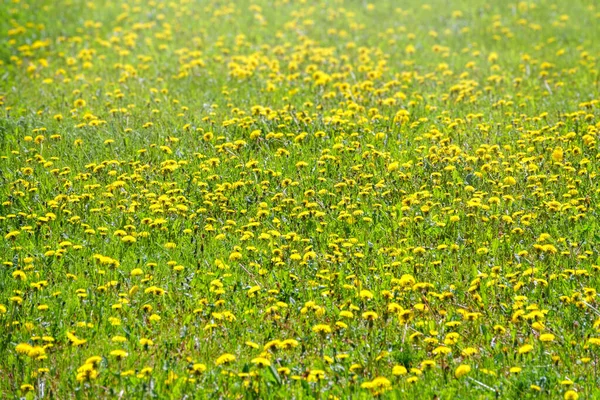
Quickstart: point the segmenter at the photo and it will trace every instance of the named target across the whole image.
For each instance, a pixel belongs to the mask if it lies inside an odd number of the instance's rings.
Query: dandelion
[[[20,386],[20,390],[25,393],[26,392],[34,391],[34,386],[30,384],[23,384]]]
[[[325,377],[325,372],[322,370],[311,370],[308,375],[307,380],[309,382],[317,382],[324,379]]]
[[[27,354],[31,351],[32,347],[32,346],[26,343],[19,343],[15,348],[15,349],[18,354]]]
[[[393,162],[388,165],[387,170],[388,172],[392,172],[398,170],[400,165],[399,162]]]
[[[435,355],[445,355],[449,354],[452,350],[448,347],[444,346],[439,346],[433,350],[432,353]]]
[[[466,375],[471,371],[471,367],[468,365],[463,365],[465,364],[458,366],[455,371],[455,376],[456,378],[460,378]]]
[[[261,368],[263,368],[271,365],[270,361],[267,359],[263,357],[258,357],[251,360],[252,364],[253,364]]]
[[[161,318],[160,316],[156,314],[153,314],[149,316],[148,319],[150,322],[157,322],[161,320]]]
[[[114,350],[110,352],[110,355],[114,357],[118,360],[121,360],[127,357],[128,357],[128,353],[126,351],[122,350],[118,349],[120,350]]]
[[[546,343],[553,342],[555,339],[555,335],[548,333],[544,334],[542,334],[539,336],[539,340]]]
[[[194,363],[191,368],[190,371],[193,375],[200,375],[206,371],[207,369],[206,365],[199,363]]]
[[[395,376],[399,376],[406,375],[408,372],[406,368],[404,366],[400,365],[397,365],[393,367],[392,374]]]
[[[217,366],[224,365],[234,362],[236,359],[237,358],[233,355],[228,353],[225,353],[217,358],[215,362],[215,363]]]
[[[525,344],[518,349],[518,353],[521,354],[525,354],[529,353],[533,350],[533,346],[529,344]]]
[[[377,319],[378,319],[378,314],[375,312],[371,311],[367,311],[362,314],[362,318],[368,321],[373,321]]]
[[[565,400],[577,400],[579,397],[578,393],[575,391],[573,390],[569,390],[565,392],[564,397]]]
[[[6,240],[13,240],[18,236],[19,236],[21,232],[19,231],[12,231],[8,233],[4,236],[5,241]]]
[[[464,348],[461,353],[464,357],[469,357],[479,353],[479,352],[476,348],[470,347],[466,347],[468,348]]]
[[[85,364],[89,364],[95,366],[100,365],[98,364],[102,361],[102,357],[98,356],[92,356],[86,359]]]
[[[67,332],[66,334],[67,338],[71,344],[75,347],[81,346],[88,342],[87,341],[86,339],[82,339],[76,336],[72,333],[71,332]]]
[[[316,333],[318,333],[327,334],[332,332],[331,328],[329,325],[319,324],[314,326],[313,325],[312,331]]]
[[[560,147],[558,147],[554,149],[552,153],[552,159],[556,162],[561,162],[563,161],[564,153],[562,148]]]
[[[121,238],[121,240],[123,243],[130,244],[134,243],[137,241],[136,238],[130,235],[126,235]]]
[[[371,390],[374,393],[381,393],[386,390],[390,389],[392,386],[391,382],[387,378],[383,377],[375,377],[372,381],[368,382],[364,382],[360,387]]]

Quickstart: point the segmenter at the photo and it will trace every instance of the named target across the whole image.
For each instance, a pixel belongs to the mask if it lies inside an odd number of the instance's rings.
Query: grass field
[[[4,399],[171,398],[417,398],[421,399],[600,398],[600,218],[598,211],[600,196],[600,4],[593,0],[457,1],[335,0],[328,1],[276,0],[86,1],[0,0],[0,397]]]

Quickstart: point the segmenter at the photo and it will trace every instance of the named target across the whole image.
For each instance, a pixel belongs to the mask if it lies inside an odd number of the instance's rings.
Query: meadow
[[[597,208],[600,197],[600,3],[594,0],[491,1],[487,0],[314,0],[106,0],[0,0],[0,397],[4,399],[177,398],[344,399],[348,398],[467,399],[600,399],[600,221]]]

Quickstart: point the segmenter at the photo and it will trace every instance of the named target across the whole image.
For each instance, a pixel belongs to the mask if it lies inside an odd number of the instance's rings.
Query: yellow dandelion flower
[[[533,346],[529,344],[525,344],[518,349],[518,353],[521,354],[526,354],[531,352],[534,348]]]
[[[265,367],[272,365],[271,364],[269,360],[263,357],[258,357],[251,360],[251,363],[257,366],[262,368]]]
[[[458,366],[455,371],[455,376],[456,378],[460,378],[466,375],[471,371],[471,367],[468,365],[463,365],[465,364]]]
[[[220,366],[221,365],[225,365],[233,362],[237,359],[236,358],[234,355],[227,353],[225,353],[217,358],[215,362],[216,365]]]

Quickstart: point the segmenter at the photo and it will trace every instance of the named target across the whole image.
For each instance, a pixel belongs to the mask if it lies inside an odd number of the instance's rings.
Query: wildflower
[[[563,161],[564,153],[562,148],[560,147],[558,147],[554,149],[552,153],[552,159],[556,162],[561,162]]]
[[[456,378],[460,378],[466,375],[471,371],[471,367],[468,365],[463,365],[465,364],[458,366],[455,371],[455,376]]]
[[[20,235],[20,231],[12,231],[8,233],[4,236],[5,241],[6,240],[12,240],[16,238],[16,237]]]
[[[76,380],[81,382],[94,380],[95,378],[96,380],[100,373],[89,364],[85,364],[85,365],[78,369],[78,372],[76,376]]]
[[[114,357],[118,360],[121,360],[127,357],[128,355],[128,353],[126,351],[122,350],[114,350],[110,352],[110,355]]]
[[[130,235],[125,235],[127,236],[123,236],[121,239],[122,242],[129,244],[135,243],[137,241],[136,238]]]
[[[78,347],[88,342],[87,341],[86,339],[81,339],[76,336],[72,333],[71,332],[67,332],[66,334],[68,339],[74,347]]]
[[[233,355],[228,353],[222,354],[224,355],[219,356],[215,362],[216,365],[225,365],[230,363],[236,360],[236,357]]]
[[[518,349],[518,353],[521,354],[526,354],[532,351],[533,350],[533,346],[529,344],[525,344]]]
[[[542,334],[539,336],[539,340],[543,342],[553,342],[555,339],[555,335],[548,333],[544,334]]]
[[[314,326],[313,325],[312,331],[316,333],[320,333],[324,334],[331,333],[332,331],[330,326],[329,325],[319,324]]]
[[[262,368],[265,367],[270,366],[271,364],[269,360],[263,357],[258,357],[251,360],[251,362],[255,365]]]
[[[400,365],[397,365],[393,367],[392,374],[395,376],[399,376],[406,375],[408,372],[406,368],[404,366]]]
[[[44,347],[38,346],[32,346],[29,350],[27,354],[30,358],[37,359],[42,359],[46,358],[46,352]]]
[[[160,316],[156,314],[153,314],[148,317],[149,322],[150,321],[153,322],[157,322],[161,320],[161,318]]]
[[[397,162],[393,162],[389,164],[387,168],[388,172],[392,172],[398,170],[399,168],[399,163]]]
[[[444,346],[440,346],[436,348],[431,352],[435,355],[445,355],[449,354],[452,350],[448,347]]]
[[[17,270],[13,272],[12,275],[14,279],[23,281],[27,279],[27,277],[24,271],[20,270]]]
[[[325,378],[325,372],[321,370],[311,370],[308,375],[307,380],[309,382],[317,382]]]
[[[461,353],[464,357],[468,357],[479,353],[479,352],[476,348],[470,347],[466,347],[468,348],[464,348]]]
[[[23,384],[20,386],[20,390],[23,392],[29,392],[34,390],[34,386],[30,384]]]
[[[565,400],[577,400],[579,397],[578,393],[575,391],[573,390],[569,390],[565,392],[564,397]]]
[[[391,388],[392,384],[391,383],[387,378],[383,377],[377,377],[372,380],[373,381],[368,382],[364,382],[361,386],[363,388],[368,389],[376,393],[381,393],[381,392]]]
[[[282,349],[291,349],[296,347],[300,344],[299,343],[297,340],[293,339],[285,339],[287,340],[283,340],[280,345]]]
[[[190,372],[195,375],[200,375],[206,371],[207,369],[206,365],[200,363],[196,363],[192,365]]]
[[[21,343],[17,345],[15,349],[18,354],[27,354],[31,351],[32,347],[32,346],[26,343]]]
[[[373,321],[379,318],[376,312],[371,311],[367,311],[362,314],[363,319],[367,320],[368,321]]]
[[[141,370],[136,376],[139,378],[147,378],[152,373],[153,369],[150,367],[145,367],[141,369]]]
[[[341,329],[347,329],[348,327],[349,326],[345,323],[341,321],[336,321],[335,326],[336,328]]]
[[[96,366],[102,361],[102,357],[98,356],[92,356],[88,358],[87,358],[85,362],[85,364],[88,364]]]
[[[447,334],[444,340],[444,344],[449,345],[453,345],[457,343],[461,335],[456,332],[452,332],[448,334]]]

